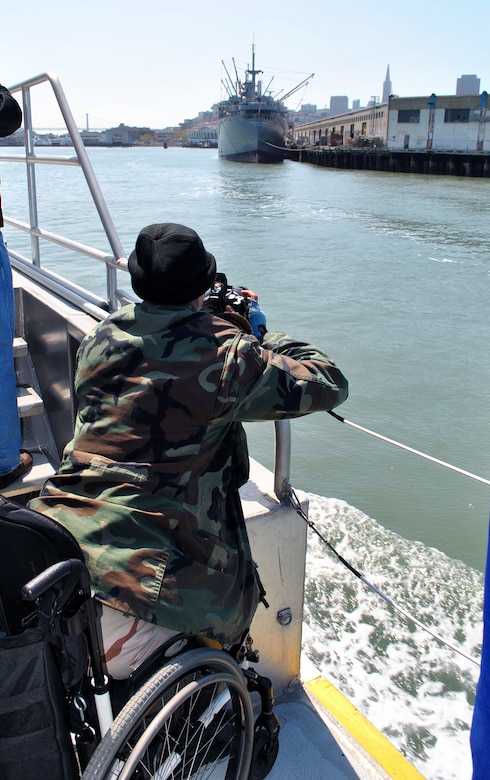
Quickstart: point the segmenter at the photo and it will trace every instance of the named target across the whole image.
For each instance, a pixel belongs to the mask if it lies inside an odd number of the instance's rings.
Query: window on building
[[[446,109],[444,122],[458,122],[479,121],[480,116],[480,112],[478,109],[466,108],[459,108],[455,109]]]
[[[398,110],[398,123],[420,123],[420,109],[406,109],[404,110]]]
[[[469,122],[469,109],[458,108],[456,109],[445,109],[445,123],[458,122]]]

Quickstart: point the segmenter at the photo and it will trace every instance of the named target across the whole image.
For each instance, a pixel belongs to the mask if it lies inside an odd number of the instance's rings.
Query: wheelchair
[[[250,664],[258,660],[249,636],[230,652],[194,637],[178,634],[161,647],[125,681],[111,681],[106,672],[101,649],[100,605],[91,593],[90,578],[79,543],[66,529],[52,519],[0,496],[0,777],[4,780],[33,780],[43,776],[53,780],[225,780],[261,780],[269,773],[278,753],[279,722],[273,710],[274,701],[271,681],[257,673]]]

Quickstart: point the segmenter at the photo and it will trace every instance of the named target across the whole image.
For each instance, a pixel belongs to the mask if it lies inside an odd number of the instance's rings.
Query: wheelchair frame
[[[91,593],[89,573],[76,540],[54,520],[17,504],[0,496],[0,532],[10,531],[9,539],[27,526],[34,533],[38,548],[40,539],[48,537],[50,545],[56,547],[56,537],[60,534],[61,560],[56,560],[45,568],[45,563],[57,556],[57,551],[39,557],[37,548],[29,568],[39,571],[22,588],[22,603],[32,605],[16,625],[11,625],[20,601],[5,605],[5,595],[2,591],[2,614],[10,616],[10,633],[19,633],[34,622],[43,625],[59,658],[63,637],[84,638],[91,674],[90,685],[86,674],[65,689],[70,715],[68,724],[81,780],[150,780],[205,780],[260,780],[267,775],[277,756],[279,722],[273,711],[274,702],[271,682],[250,667],[250,663],[258,660],[249,636],[232,654],[224,650],[201,646],[198,638],[178,634],[162,646],[123,684],[125,704],[114,719],[112,712],[114,691],[121,683],[111,681],[106,672],[101,650],[100,605]],[[255,692],[260,696],[260,713],[255,721],[251,694]],[[173,648],[183,644],[190,648],[172,655]],[[64,558],[69,549],[76,557]]]

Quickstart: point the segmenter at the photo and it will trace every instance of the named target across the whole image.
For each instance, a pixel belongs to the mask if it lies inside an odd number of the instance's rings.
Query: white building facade
[[[487,107],[488,101],[487,92],[480,95],[436,96],[407,98],[391,97],[389,102],[386,144],[388,149],[425,150],[475,152],[490,152],[490,112]]]
[[[490,115],[487,92],[472,95],[428,96],[403,98],[390,95],[389,102],[293,127],[293,140],[300,146],[349,146],[361,139],[381,139],[388,150],[422,150],[472,152],[481,153],[490,151]]]

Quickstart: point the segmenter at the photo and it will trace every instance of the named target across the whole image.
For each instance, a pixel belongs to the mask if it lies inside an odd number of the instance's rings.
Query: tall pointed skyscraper
[[[390,95],[392,94],[392,86],[390,78],[390,69],[388,64],[385,80],[383,84],[382,103],[387,103]]]

